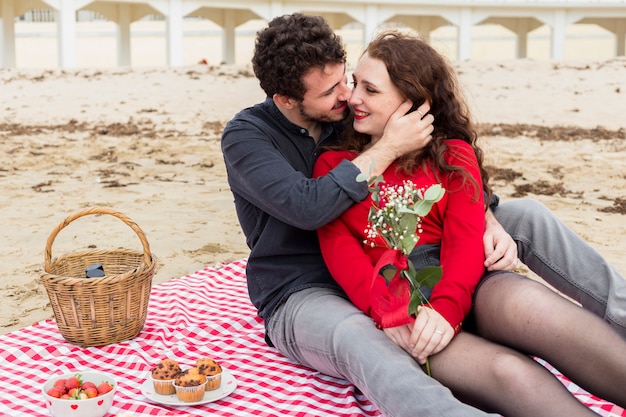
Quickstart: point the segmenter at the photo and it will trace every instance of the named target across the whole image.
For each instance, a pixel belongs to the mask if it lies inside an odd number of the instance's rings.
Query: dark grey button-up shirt
[[[316,229],[337,217],[355,202],[363,200],[369,194],[365,183],[355,181],[360,170],[350,162],[344,161],[327,175],[316,179],[311,178],[313,166],[322,146],[338,140],[340,124],[324,123],[321,141],[316,145],[307,130],[288,121],[270,99],[239,112],[226,126],[222,136],[222,150],[238,217],[250,251],[247,267],[247,277],[249,294],[261,317],[268,319],[279,304],[294,292],[314,286],[338,287],[327,270],[320,251]]]

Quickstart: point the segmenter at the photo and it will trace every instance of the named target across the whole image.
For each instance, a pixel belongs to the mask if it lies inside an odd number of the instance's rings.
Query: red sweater
[[[422,230],[418,244],[437,243],[441,245],[440,259],[443,273],[441,280],[436,284],[430,298],[430,303],[450,324],[457,331],[471,307],[474,290],[484,271],[484,255],[482,239],[485,227],[484,201],[480,174],[477,161],[472,149],[466,142],[454,139],[445,141],[448,147],[445,157],[449,164],[462,167],[474,178],[479,188],[475,188],[472,183],[458,173],[449,174],[436,179],[431,169],[418,169],[410,176],[396,170],[395,163],[383,173],[386,184],[402,184],[403,180],[409,179],[419,188],[427,188],[439,182],[446,191],[443,197],[422,220]],[[369,211],[372,204],[371,197],[349,209],[339,218],[318,230],[322,254],[331,273],[357,307],[369,315],[382,327],[392,327],[412,322],[414,318],[408,316],[408,300],[402,307],[403,314],[378,309],[378,303],[372,301],[374,266],[388,247],[364,245]],[[318,158],[314,170],[314,177],[323,176],[345,159],[352,160],[357,156],[354,152],[342,151],[327,151]],[[384,285],[376,285],[377,290],[391,287]],[[382,280],[386,279],[378,275],[375,279]]]

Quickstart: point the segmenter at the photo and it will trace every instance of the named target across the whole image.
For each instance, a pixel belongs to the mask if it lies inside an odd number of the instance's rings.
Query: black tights
[[[508,417],[524,416],[541,417],[569,416],[568,417],[597,415],[575,398],[556,377],[530,357],[535,356],[545,359],[577,385],[598,396],[626,408],[626,342],[603,321],[539,283],[513,273],[501,273],[489,279],[477,290],[473,314],[476,321],[476,335],[466,332],[458,334],[446,349],[430,358],[432,375],[449,388],[461,400],[489,412],[496,412]]]

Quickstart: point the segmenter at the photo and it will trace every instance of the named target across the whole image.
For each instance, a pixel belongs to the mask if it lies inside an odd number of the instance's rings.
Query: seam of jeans
[[[543,257],[538,253],[534,251],[532,246],[529,241],[523,238],[516,236],[512,236],[514,240],[518,242],[522,245],[538,259],[548,268],[561,277],[562,279],[588,296],[592,298],[597,302],[602,305],[606,308],[607,304],[595,294],[582,287],[574,281],[572,281],[566,273],[558,268],[547,259]]]

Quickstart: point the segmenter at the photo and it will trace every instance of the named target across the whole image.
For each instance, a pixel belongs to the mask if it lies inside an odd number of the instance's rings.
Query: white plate
[[[222,366],[222,381],[219,389],[211,391],[206,391],[202,400],[195,402],[185,402],[178,399],[176,394],[168,395],[161,395],[156,393],[153,387],[153,384],[150,378],[147,378],[141,386],[141,393],[150,400],[157,403],[173,406],[189,406],[205,404],[219,400],[231,394],[236,389],[237,385],[236,379]]]

